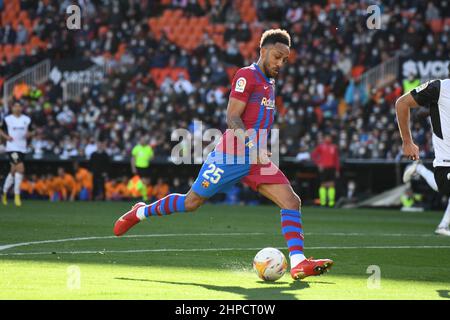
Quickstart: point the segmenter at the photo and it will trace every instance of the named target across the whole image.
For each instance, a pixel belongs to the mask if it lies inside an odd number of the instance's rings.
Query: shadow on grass
[[[440,297],[448,299],[450,299],[450,290],[437,290],[437,294],[438,293]]]
[[[310,287],[308,283],[300,281],[290,282],[268,282],[260,281],[256,282],[261,286],[257,288],[245,288],[238,286],[222,286],[206,284],[183,282],[163,281],[157,280],[130,278],[123,278],[119,277],[115,280],[134,281],[139,281],[156,283],[177,285],[194,286],[202,287],[202,288],[215,291],[232,293],[240,295],[242,298],[252,300],[256,299],[287,300],[296,300],[295,294],[300,290]],[[315,282],[313,283],[326,284],[335,284],[330,282]]]

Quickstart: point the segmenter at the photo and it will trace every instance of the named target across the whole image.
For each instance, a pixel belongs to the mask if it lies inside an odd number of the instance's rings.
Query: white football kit
[[[414,99],[419,105],[427,107],[429,109],[433,133],[432,137],[432,141],[435,153],[435,158],[433,163],[435,179],[440,191],[445,194],[450,195],[450,78],[443,80],[431,80],[410,91],[410,93]]]
[[[31,129],[31,118],[23,114],[18,117],[11,114],[6,116],[3,121],[2,130],[14,140],[6,142],[6,152],[14,152],[27,153],[27,134]]]

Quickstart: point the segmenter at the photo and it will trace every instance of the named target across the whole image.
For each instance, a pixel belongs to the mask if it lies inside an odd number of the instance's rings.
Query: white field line
[[[117,236],[94,236],[90,237],[82,237],[61,239],[51,240],[46,240],[27,242],[11,244],[3,245],[0,246],[0,251],[16,247],[26,246],[30,245],[39,244],[55,243],[77,241],[95,240],[104,239],[117,239]],[[198,233],[196,234],[157,234],[137,235],[133,235],[121,236],[121,238],[135,238],[158,237],[179,237],[202,236],[245,236],[262,235],[265,233]]]
[[[98,254],[123,253],[149,253],[172,252],[197,252],[220,251],[257,251],[262,248],[190,248],[185,249],[175,248],[171,248],[169,249],[151,249],[129,250],[92,251],[71,251],[49,252],[33,252],[11,253],[2,253],[0,256],[17,256],[40,255],[65,254],[69,254],[73,255],[78,254]],[[308,247],[309,250],[346,250],[369,249],[450,249],[450,246],[442,246],[436,245],[438,246],[362,246],[322,247]],[[283,250],[287,249],[287,247],[277,247],[278,249]]]
[[[35,241],[1,245],[0,246],[0,252],[11,248],[40,244],[56,243],[78,241],[109,239],[116,239],[116,236],[93,236],[91,237],[81,237],[61,239]],[[202,237],[213,236],[249,236],[270,235],[270,233],[199,233],[195,234],[191,233],[187,234],[158,234],[136,235],[130,235],[120,237],[122,238],[137,238],[160,237],[183,237],[198,236]],[[363,236],[386,237],[437,237],[433,234],[412,234],[390,233],[377,234],[357,233],[305,233],[305,236]]]

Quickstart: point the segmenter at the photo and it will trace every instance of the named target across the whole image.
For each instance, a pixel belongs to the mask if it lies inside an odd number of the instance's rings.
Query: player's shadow
[[[303,281],[285,282],[278,282],[274,283],[259,281],[257,282],[262,285],[257,288],[245,288],[237,286],[221,286],[205,284],[182,282],[165,281],[145,279],[127,278],[122,278],[115,278],[116,280],[139,281],[152,282],[156,283],[180,285],[191,286],[196,286],[206,288],[204,289],[219,291],[233,293],[240,295],[245,299],[253,300],[260,299],[267,299],[276,300],[274,299],[283,300],[296,300],[295,294],[300,290],[310,287],[308,283]],[[320,284],[335,284],[330,282],[313,282]],[[289,283],[289,286],[283,286]]]
[[[437,290],[438,293],[440,297],[448,299],[450,299],[450,290]]]

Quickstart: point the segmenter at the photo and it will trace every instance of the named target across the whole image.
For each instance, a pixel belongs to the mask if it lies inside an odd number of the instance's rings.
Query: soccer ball
[[[285,273],[287,269],[287,260],[282,252],[275,248],[268,247],[261,250],[257,253],[253,261],[253,268],[260,279],[267,281],[275,281],[281,278]]]

